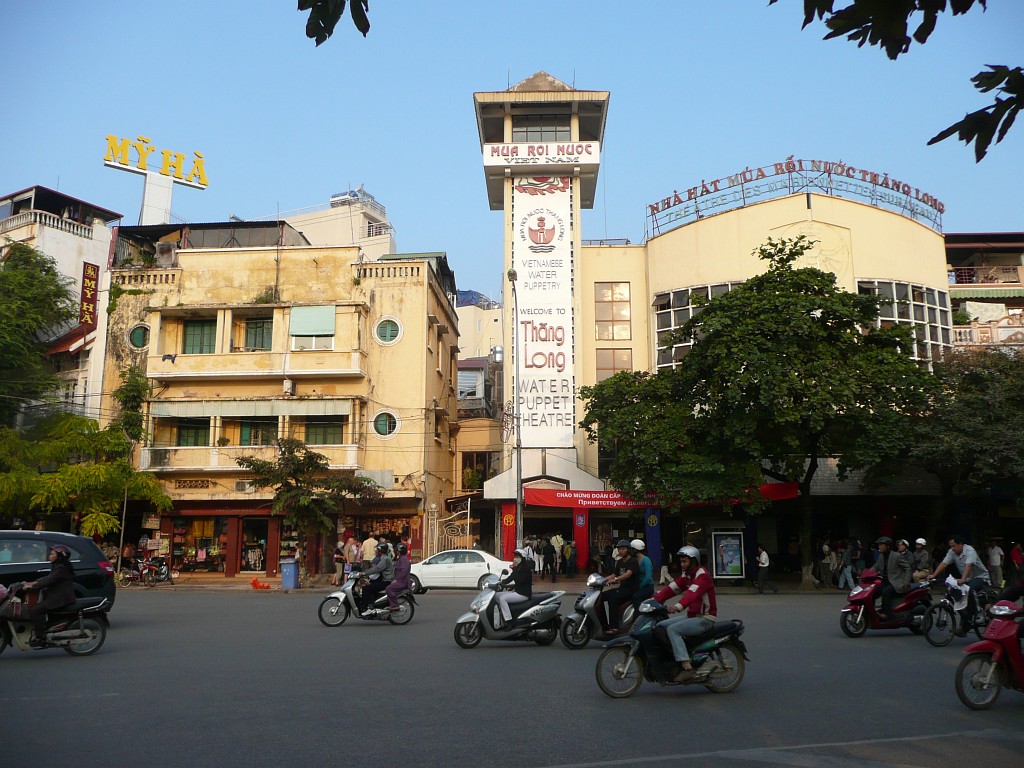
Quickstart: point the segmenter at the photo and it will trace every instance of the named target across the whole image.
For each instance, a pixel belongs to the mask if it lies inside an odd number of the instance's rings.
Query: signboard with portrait
[[[730,578],[741,579],[745,578],[745,569],[743,539],[743,533],[739,531],[714,531],[712,535],[712,551],[708,554],[712,565],[712,578]]]

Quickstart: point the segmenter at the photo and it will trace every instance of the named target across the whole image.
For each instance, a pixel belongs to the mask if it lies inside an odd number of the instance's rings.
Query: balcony
[[[988,322],[973,321],[970,326],[956,326],[952,328],[953,335],[954,349],[959,349],[971,347],[994,347],[1002,349],[1024,349],[1024,313],[1015,313],[997,320]]]
[[[950,296],[954,298],[1014,296],[1024,296],[1024,266],[1014,265],[993,265],[989,266],[966,266],[950,267],[948,271]]]
[[[218,354],[173,354],[149,355],[147,362],[147,376],[152,379],[164,380],[241,378],[290,379],[321,377],[365,377],[365,354],[362,350],[277,352],[267,351],[247,351],[243,348],[234,348],[231,352]]]
[[[0,236],[8,236],[12,232],[23,227],[38,225],[65,232],[86,239],[93,239],[93,227],[38,210],[30,210],[15,215],[0,221]]]
[[[186,447],[168,446],[143,448],[141,453],[139,470],[160,472],[183,471],[241,471],[237,463],[237,459],[250,456],[270,461],[277,459],[277,448],[273,446],[190,446]],[[360,455],[361,447],[355,444],[343,445],[310,445],[310,449],[327,456],[331,469],[361,469]]]

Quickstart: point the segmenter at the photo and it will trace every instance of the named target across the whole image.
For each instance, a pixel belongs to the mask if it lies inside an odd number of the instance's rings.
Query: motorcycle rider
[[[74,572],[71,562],[71,550],[65,545],[57,544],[48,551],[48,559],[52,565],[50,573],[40,579],[24,584],[26,589],[37,590],[45,589],[47,593],[28,612],[33,625],[33,633],[29,644],[34,647],[41,647],[44,642],[47,612],[75,603],[75,596],[73,586]]]
[[[630,550],[630,542],[624,539],[617,542],[618,558],[615,562],[615,574],[607,579],[607,585],[620,584],[619,588],[613,592],[609,593],[607,598],[608,614],[607,624],[605,631],[605,635],[616,635],[619,631],[621,608],[624,604],[632,602],[640,580],[640,566]]]
[[[892,611],[892,604],[897,595],[904,594],[909,590],[911,579],[912,563],[907,541],[900,539],[896,553],[892,551],[892,539],[887,536],[877,538],[878,556],[874,567],[882,578],[881,605],[878,615],[880,619],[888,620]]]
[[[925,580],[932,569],[932,559],[927,547],[927,541],[923,538],[917,538],[915,544],[915,549],[913,553],[913,577],[915,581],[920,581]]]
[[[500,609],[503,621],[502,628],[512,622],[510,605],[528,601],[532,596],[532,580],[534,567],[534,562],[526,556],[526,551],[522,548],[514,550],[513,565],[511,573],[499,582],[504,586],[515,584],[515,591],[501,591],[496,596]],[[502,627],[494,627],[499,630]]]
[[[933,570],[928,579],[935,579],[945,571],[948,566],[954,565],[961,576],[955,580],[958,585],[966,584],[970,587],[968,595],[968,616],[974,616],[976,608],[975,597],[975,591],[990,585],[990,576],[987,569],[975,549],[966,543],[961,536],[953,536],[949,542],[950,548],[941,563]]]
[[[653,571],[653,563],[650,557],[645,552],[645,542],[640,539],[635,539],[630,542],[630,546],[635,554],[640,569],[638,586],[633,598],[634,611],[638,611],[640,605],[643,601],[652,597],[654,592]]]
[[[376,556],[370,567],[362,572],[361,577],[369,579],[369,583],[362,587],[360,602],[360,611],[364,612],[371,606],[378,596],[395,579],[395,565],[389,554],[388,544],[384,541],[379,541],[375,548]],[[371,578],[374,574],[377,578]]]
[[[384,588],[388,598],[388,610],[393,612],[400,610],[396,597],[401,592],[409,588],[409,576],[411,565],[407,552],[409,547],[404,543],[398,543],[397,548],[398,559],[395,563],[393,580]]]
[[[682,574],[653,596],[661,604],[681,593],[683,597],[668,610],[679,614],[685,609],[686,617],[673,617],[659,622],[658,626],[664,628],[668,634],[675,660],[683,666],[676,679],[679,683],[693,678],[694,674],[685,640],[686,636],[702,635],[713,627],[717,616],[717,604],[714,584],[706,569],[700,565],[700,553],[695,547],[686,545],[677,552],[682,568]]]

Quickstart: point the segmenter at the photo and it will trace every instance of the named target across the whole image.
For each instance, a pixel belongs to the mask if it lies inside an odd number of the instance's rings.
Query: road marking
[[[90,693],[86,694],[72,694],[56,696],[40,696],[8,697],[0,698],[0,704],[11,702],[39,702],[56,700],[63,701],[73,699],[87,699],[104,698],[121,697],[121,693]]]
[[[831,768],[919,768],[904,764],[880,763],[857,758],[845,759],[814,755],[786,754],[798,750],[822,749],[898,743],[967,737],[1020,742],[1024,745],[1024,734],[998,729],[983,729],[914,736],[834,742],[809,743],[773,748],[760,747],[742,750],[728,750],[639,757],[581,763],[551,765],[537,768],[602,768],[606,766],[626,766],[698,758],[713,758],[717,757],[766,762],[786,765]]]

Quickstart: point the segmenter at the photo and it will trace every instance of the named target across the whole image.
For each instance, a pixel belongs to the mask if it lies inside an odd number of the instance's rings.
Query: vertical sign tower
[[[490,209],[504,212],[504,274],[514,269],[516,300],[511,301],[511,289],[504,292],[505,343],[513,357],[505,364],[505,391],[512,393],[522,448],[512,460],[530,466],[544,466],[539,456],[560,458],[576,465],[575,351],[574,322],[577,308],[574,287],[574,261],[580,249],[579,210],[593,207],[609,96],[607,91],[580,91],[541,71],[505,91],[475,93],[474,100]],[[509,521],[502,521],[504,549],[509,550],[506,532]],[[521,533],[522,520],[517,513],[516,528]]]

